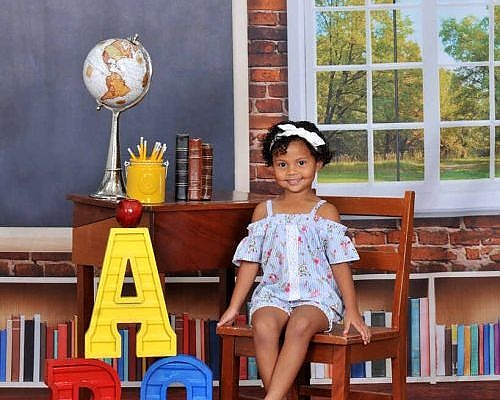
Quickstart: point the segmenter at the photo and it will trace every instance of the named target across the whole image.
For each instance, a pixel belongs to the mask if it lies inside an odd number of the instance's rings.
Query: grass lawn
[[[472,159],[449,159],[441,161],[440,175],[442,180],[456,180],[488,178],[489,174],[489,160],[486,158],[476,158]],[[368,178],[368,166],[367,162],[340,162],[336,163],[331,163],[323,168],[318,175],[318,179],[319,183],[367,182]],[[424,167],[423,163],[400,161],[400,181],[420,181],[424,179]],[[375,177],[375,181],[381,182],[396,181],[396,161],[376,161],[374,167]],[[500,171],[497,170],[496,176],[500,176]]]

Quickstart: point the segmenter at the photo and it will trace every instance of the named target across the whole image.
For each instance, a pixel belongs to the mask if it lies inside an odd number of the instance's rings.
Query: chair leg
[[[399,347],[397,356],[391,359],[392,371],[392,392],[393,400],[407,400],[407,386],[406,379],[407,363],[406,344],[403,340]]]
[[[333,362],[331,400],[347,400],[350,393],[350,350],[345,346],[334,346],[332,364]]]
[[[235,337],[231,336],[221,336],[222,341],[221,360],[222,358],[220,385],[220,400],[234,400],[239,398],[239,357],[235,355]]]

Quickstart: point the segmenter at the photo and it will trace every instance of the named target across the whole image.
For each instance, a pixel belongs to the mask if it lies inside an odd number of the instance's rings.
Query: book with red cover
[[[202,200],[201,174],[202,176],[202,142],[201,138],[189,138],[188,161],[188,200]]]
[[[175,323],[174,327],[173,327],[177,337],[177,354],[182,354],[183,352],[183,338],[184,340],[183,329],[184,322],[182,316],[183,315],[176,315],[175,319]]]
[[[137,362],[136,347],[137,325],[134,323],[128,323],[130,324],[125,324],[126,328],[125,328],[128,332],[128,361],[127,365],[128,369],[128,381],[132,382],[137,381]]]
[[[57,359],[59,360],[63,360],[68,358],[68,325],[65,323],[58,323],[57,326],[58,334],[57,345],[58,351],[58,355]]]
[[[484,372],[484,344],[483,339],[484,331],[484,327],[483,323],[479,323],[481,324],[478,324],[478,374],[483,376]]]
[[[189,319],[189,324],[188,322],[189,330],[188,328],[189,338],[189,347],[188,354],[192,355],[192,356],[196,357],[196,320],[194,319]]]
[[[208,143],[202,143],[202,163],[201,186],[201,194],[202,200],[211,200],[212,196],[213,162],[213,148],[212,144]]]
[[[12,321],[12,351],[11,374],[11,382],[19,382],[20,375],[20,315],[12,315],[11,319]]]
[[[182,353],[185,354],[189,354],[189,315],[186,311],[182,314],[183,326],[183,344]]]

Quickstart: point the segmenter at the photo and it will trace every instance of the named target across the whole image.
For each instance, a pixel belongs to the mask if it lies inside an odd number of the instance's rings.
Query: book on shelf
[[[372,361],[372,377],[386,377],[386,363],[385,359],[378,359]],[[371,327],[385,327],[386,324],[385,319],[385,311],[372,310],[370,311],[371,315]]]
[[[189,347],[188,354],[192,355],[192,356],[196,357],[196,323],[195,319],[190,319],[188,320],[188,324],[189,340],[188,338]]]
[[[495,360],[498,356],[495,354],[495,350],[494,329],[494,325],[493,323],[489,323],[489,370],[490,374],[495,374]]]
[[[430,348],[429,315],[429,301],[428,297],[419,298],[419,324],[420,346],[420,376],[425,377],[430,376]]]
[[[446,376],[446,343],[445,339],[446,331],[446,325],[436,324],[435,327],[435,359],[436,363],[435,367],[436,375],[439,376]]]
[[[202,163],[201,186],[201,200],[211,200],[212,198],[213,182],[212,184],[213,176],[213,148],[212,144],[208,143],[202,143]]]
[[[19,382],[20,364],[20,315],[12,315],[11,319],[12,323],[12,342],[11,365],[11,382]]]
[[[246,356],[240,356],[240,360],[239,377],[240,380],[244,380],[248,379],[248,360]],[[235,323],[236,326],[246,326],[247,324],[247,314],[246,314],[241,313],[236,316]]]
[[[209,359],[208,364],[213,374],[213,379],[216,380],[220,379],[220,339],[216,332],[217,320],[210,319],[208,320],[209,338]]]
[[[188,152],[188,200],[201,200],[202,198],[201,178],[202,172],[202,139],[195,137],[189,137]]]
[[[468,376],[472,375],[471,374],[471,332],[470,325],[465,325],[464,323],[464,348],[463,346],[464,355],[463,360],[464,358],[464,366],[463,375]]]
[[[63,360],[68,358],[68,328],[66,323],[62,322],[57,324],[57,359]]]
[[[365,370],[365,363],[363,362],[359,362],[357,363],[351,364],[350,370],[350,374],[352,378],[364,378],[366,377]]]
[[[189,354],[189,325],[189,314],[185,311],[182,315],[183,327],[182,331],[183,335],[183,341],[182,339],[183,344],[182,353],[185,354]]]
[[[411,367],[410,376],[415,377],[420,376],[420,327],[419,323],[420,305],[420,298],[410,298],[410,315],[409,319],[410,321],[411,333],[410,352],[409,357],[411,360]]]
[[[390,311],[385,311],[385,326],[389,328],[393,327],[392,326],[392,312]],[[386,365],[386,377],[392,377],[392,363],[390,358],[385,359]]]
[[[12,320],[10,317],[6,322],[6,377],[6,382],[11,382],[12,378]]]
[[[489,330],[491,325],[487,322],[483,324],[483,362],[484,360],[483,370],[485,375],[489,375],[490,373],[490,344],[489,340],[490,338],[490,334]]]
[[[256,358],[251,356],[249,356],[247,360],[248,360],[248,364],[247,368],[248,374],[248,379],[251,380],[255,380],[259,379],[258,371],[257,367]]]
[[[33,366],[34,356],[34,319],[29,318],[25,320],[24,349],[24,382],[33,382],[33,372],[34,364]]]
[[[44,375],[40,375],[41,369],[41,360],[42,356],[41,354],[42,350],[41,327],[41,316],[38,312],[33,315],[33,325],[34,323],[33,330],[33,371],[32,378],[33,382],[40,382],[40,377]]]
[[[499,375],[500,373],[500,322],[496,321],[493,326],[494,326],[494,371],[495,375]]]
[[[465,343],[465,329],[464,324],[457,324],[457,376],[463,376],[465,371],[465,353],[464,349]]]
[[[25,321],[26,319],[24,314],[20,314],[19,316],[20,318],[20,322],[19,327],[20,325],[19,333],[20,331],[19,344],[19,382],[24,382],[24,362],[25,340]]]
[[[128,350],[127,348],[128,354],[128,377],[129,381],[137,381],[137,365],[138,359],[136,353],[137,326],[138,325],[134,323],[130,323],[125,325],[128,333]]]
[[[5,328],[0,330],[0,382],[5,382],[6,380],[6,362],[7,340],[7,329]]]
[[[445,356],[444,354],[445,360],[445,375],[450,376],[454,375],[453,374],[452,369],[452,335],[451,326],[446,326],[445,329]]]
[[[364,362],[365,366],[365,377],[367,378],[371,378],[372,376],[372,360],[369,360]],[[371,325],[371,314],[370,310],[364,310],[362,314],[365,324],[370,327]]]
[[[470,375],[473,376],[479,375],[479,326],[476,322],[470,325]]]
[[[177,133],[176,136],[175,163],[175,200],[188,200],[188,155],[189,139],[189,135],[185,133]]]
[[[477,358],[478,366],[478,375],[484,375],[484,362],[483,341],[483,336],[484,324],[480,323],[478,324],[477,325],[477,342],[478,360]]]
[[[41,321],[40,324],[40,357],[39,364],[40,362],[39,376],[38,374],[39,381],[43,381],[45,376],[45,366],[47,358],[47,350],[46,352],[47,345],[47,322],[45,321]]]

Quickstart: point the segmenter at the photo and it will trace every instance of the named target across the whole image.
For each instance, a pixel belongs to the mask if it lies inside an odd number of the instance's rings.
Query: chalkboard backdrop
[[[105,109],[97,112],[95,101],[85,89],[82,78],[83,60],[95,44],[104,39],[130,36],[136,33],[152,58],[153,74],[150,90],[143,101],[120,115],[120,139],[121,161],[128,160],[127,147],[136,145],[141,135],[151,143],[157,140],[168,144],[167,157],[170,163],[167,179],[167,192],[172,193],[174,185],[175,134],[182,131],[200,137],[214,145],[214,190],[230,190],[234,187],[233,88],[232,55],[231,0],[2,0],[0,16],[0,55],[0,207],[0,226],[71,226],[72,203],[65,199],[68,193],[88,194],[97,190],[104,173],[111,126],[111,112]]]

